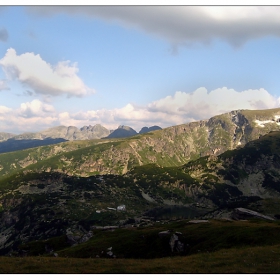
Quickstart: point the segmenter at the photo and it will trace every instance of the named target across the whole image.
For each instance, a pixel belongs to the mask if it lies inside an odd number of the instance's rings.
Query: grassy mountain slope
[[[279,237],[279,222],[244,221],[240,222],[218,221],[211,220],[207,223],[201,224],[192,224],[185,221],[159,225],[151,227],[143,227],[110,231],[94,230],[93,236],[86,243],[71,247],[61,238],[57,238],[25,244],[22,249],[38,257],[11,258],[1,257],[0,267],[1,273],[174,273],[279,273],[279,260],[278,256],[280,252]],[[169,242],[171,235],[176,232],[181,232],[180,238],[186,249],[182,252],[172,252]],[[170,230],[170,236],[160,237],[158,233],[163,230]],[[107,253],[109,247],[117,258],[112,258]],[[52,252],[46,252],[46,248],[55,250]],[[58,253],[58,257],[53,257],[54,252]]]
[[[165,129],[151,132],[123,139],[108,139],[107,143],[101,142],[85,142],[88,144],[78,144],[74,142],[66,144],[59,144],[51,147],[31,149],[22,153],[13,153],[0,155],[0,164],[2,167],[0,174],[7,174],[13,170],[28,167],[31,163],[30,169],[43,170],[51,170],[74,175],[89,176],[95,174],[124,174],[133,167],[151,163],[155,163],[161,166],[179,166],[203,156],[210,155],[218,155],[228,150],[234,149],[273,130],[280,130],[279,122],[280,108],[268,110],[254,110],[256,111],[244,110],[234,111],[211,118],[206,121],[202,121],[170,127]],[[57,152],[51,153],[47,152],[45,157],[41,150],[62,150],[59,157]],[[18,158],[20,157],[23,164],[19,163]],[[39,158],[37,154],[41,154]]]
[[[0,251],[4,253],[16,248],[21,242],[27,242],[37,239],[44,239],[62,235],[69,230],[81,236],[84,234],[82,228],[87,232],[94,226],[123,225],[129,223],[153,223],[157,220],[168,220],[174,218],[192,218],[197,216],[216,217],[224,213],[228,216],[235,207],[245,207],[275,218],[280,218],[280,191],[279,187],[280,161],[280,131],[268,134],[256,140],[247,143],[244,147],[226,152],[218,156],[213,155],[202,157],[179,167],[162,167],[153,163],[135,167],[123,175],[106,174],[83,177],[76,175],[67,174],[67,162],[63,153],[65,165],[59,173],[45,169],[46,160],[36,164],[37,171],[26,169],[0,179],[0,195],[1,211],[0,228],[2,235],[0,242]],[[122,140],[118,142],[104,143],[82,149],[105,148],[107,144],[113,149],[123,144]],[[84,157],[76,149],[77,157],[69,160],[69,165],[77,162],[78,157]],[[126,211],[116,211],[117,206],[126,204]],[[38,172],[38,164],[42,164],[41,168],[45,172]],[[55,165],[59,161],[49,158]]]

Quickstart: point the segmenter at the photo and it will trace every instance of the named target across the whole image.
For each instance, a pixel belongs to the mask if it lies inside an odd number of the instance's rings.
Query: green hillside
[[[240,207],[259,212],[258,218],[280,219],[280,191],[279,187],[280,169],[280,131],[268,132],[272,129],[279,128],[277,119],[278,109],[265,111],[236,111],[214,117],[209,120],[172,127],[124,139],[111,139],[64,142],[59,144],[24,150],[0,155],[0,160],[2,176],[0,180],[0,253],[4,255],[17,250],[21,244],[39,240],[60,237],[70,232],[79,239],[88,238],[87,234],[95,227],[152,226],[161,221],[168,222],[177,219],[202,218],[206,219],[221,218],[231,219],[248,213],[236,213],[236,209]],[[255,139],[245,144],[251,138]],[[123,210],[117,209],[124,206]]]
[[[127,138],[99,140],[73,141],[15,152],[0,154],[0,175],[5,175],[20,169],[25,168],[31,170],[44,171],[49,170],[66,173],[70,175],[89,176],[95,174],[124,174],[132,168],[138,166],[153,163],[163,167],[179,166],[196,159],[208,155],[218,155],[228,150],[231,150],[244,145],[248,142],[257,139],[261,136],[273,131],[280,131],[280,126],[277,118],[280,113],[280,108],[268,110],[246,110],[234,111],[211,118],[209,120],[180,125]],[[265,120],[265,124],[257,123]]]

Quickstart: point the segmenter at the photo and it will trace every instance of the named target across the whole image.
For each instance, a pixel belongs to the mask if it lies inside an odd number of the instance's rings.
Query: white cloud
[[[111,22],[116,22],[124,26],[129,28],[133,27],[169,40],[172,44],[176,44],[208,43],[217,38],[224,40],[235,46],[239,46],[250,40],[270,35],[280,37],[280,6],[73,6],[50,6],[46,7],[34,6],[27,8],[30,13],[42,16],[49,16],[58,13],[67,13],[71,15],[79,15],[102,19]]]
[[[16,109],[12,109],[4,106],[0,106],[0,131],[13,132],[40,131],[55,126],[60,125],[81,127],[85,125],[89,125],[100,124],[109,129],[115,129],[121,124],[130,126],[138,131],[144,126],[149,126],[158,125],[162,127],[166,127],[209,118],[216,115],[238,109],[266,109],[280,107],[280,98],[276,98],[263,89],[253,90],[251,89],[239,92],[225,87],[208,92],[207,89],[202,87],[191,93],[177,92],[173,95],[155,101],[145,106],[138,106],[134,104],[128,104],[122,108],[82,111],[72,113],[68,112],[57,112],[53,106],[37,99],[22,104]]]
[[[0,115],[3,115],[12,111],[12,109],[5,106],[0,105]]]
[[[3,90],[8,90],[9,88],[7,85],[7,81],[5,80],[0,80],[0,91]]]
[[[55,111],[54,107],[51,105],[44,103],[37,99],[34,100],[30,102],[23,103],[20,105],[19,114],[19,115],[23,117],[28,118],[36,116],[40,116],[42,117],[51,113],[54,113]]]
[[[57,96],[58,95],[66,94],[70,97],[71,96],[81,97],[85,95],[94,93],[94,90],[87,87],[77,75],[79,70],[76,64],[70,65],[70,61],[60,61],[57,65],[53,66],[42,59],[39,54],[35,55],[34,53],[25,53],[18,56],[14,48],[7,49],[5,56],[0,61],[0,63],[8,79],[12,80],[17,79],[22,83],[29,86],[36,94]]]
[[[279,100],[271,95],[265,89],[253,90],[238,92],[232,89],[228,89],[224,87],[208,92],[206,88],[200,88],[191,93],[177,92],[172,96],[168,96],[162,99],[153,102],[145,106],[140,107],[132,104],[128,104],[123,107],[110,110],[103,109],[94,111],[79,112],[72,114],[66,112],[60,115],[60,123],[64,125],[74,125],[79,127],[91,123],[99,123],[110,129],[114,129],[120,124],[128,125],[139,131],[144,126],[158,125],[164,127],[210,118],[210,117],[237,109],[265,109],[274,108],[280,106],[280,97]]]
[[[167,115],[176,115],[181,116],[186,119],[191,119],[195,120],[206,119],[212,116],[237,109],[267,109],[280,106],[279,100],[272,96],[265,89],[253,90],[249,90],[238,92],[232,89],[225,88],[219,88],[208,93],[206,88],[201,87],[192,93],[177,92],[172,96],[168,96],[164,98],[148,104],[148,111],[165,113]]]

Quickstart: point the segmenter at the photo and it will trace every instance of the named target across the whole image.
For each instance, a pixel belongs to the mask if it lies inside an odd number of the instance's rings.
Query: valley
[[[205,239],[202,234],[209,234],[208,229],[218,229],[221,225],[225,225],[224,234],[228,234],[237,224],[241,229],[245,223],[238,220],[252,220],[257,231],[272,225],[277,233],[280,214],[280,190],[279,186],[280,170],[280,128],[279,123],[280,109],[254,111],[244,110],[234,111],[202,121],[185,124],[135,135],[130,137],[67,141],[60,143],[0,154],[1,175],[0,182],[0,255],[5,256],[34,256],[41,255],[77,258],[101,257],[110,258],[110,254],[100,255],[101,247],[96,252],[96,244],[105,241],[103,248],[123,244],[116,252],[117,258],[153,258],[191,255],[196,251],[191,247],[187,249],[185,237],[190,235],[183,230],[190,220],[200,221],[195,232],[199,240]],[[246,246],[265,246],[278,244],[265,243],[264,239],[252,244],[244,237],[228,237],[220,248],[218,239],[210,246],[215,252],[228,246],[239,248],[245,241]],[[152,233],[147,244],[157,244],[157,248],[147,247],[142,256],[137,246],[144,246],[132,239],[145,231]],[[117,239],[108,243],[109,237],[95,238],[107,233],[126,240],[127,244]],[[185,244],[173,250],[168,244],[173,241],[177,244]],[[124,253],[122,248],[135,249],[138,253]],[[158,233],[166,231],[163,236],[159,238]],[[204,227],[205,231],[198,232],[200,227]],[[171,227],[177,227],[178,234]],[[230,246],[229,239],[235,240]],[[194,240],[192,247],[199,243]],[[262,233],[263,239],[267,233]]]

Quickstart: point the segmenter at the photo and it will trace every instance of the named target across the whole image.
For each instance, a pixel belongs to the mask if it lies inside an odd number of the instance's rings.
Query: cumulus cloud
[[[0,105],[0,115],[2,115],[8,113],[12,111],[12,109],[5,106]]]
[[[6,29],[5,28],[1,28],[3,29],[0,29],[0,41],[5,42],[8,40],[8,33]]]
[[[22,103],[20,106],[19,115],[23,117],[28,118],[36,116],[40,116],[42,117],[49,114],[49,113],[53,113],[55,110],[53,106],[49,104],[44,103],[37,99],[34,100],[30,102]]]
[[[36,99],[30,102],[22,103],[20,104],[19,108],[14,109],[3,106],[0,105],[0,131],[18,133],[29,132],[33,132],[45,129],[49,127],[57,125],[57,114],[53,106]]]
[[[149,111],[154,112],[160,112],[168,114],[182,116],[187,119],[199,120],[208,118],[214,115],[223,113],[237,109],[266,109],[276,107],[280,105],[279,101],[262,88],[258,90],[249,90],[238,92],[233,89],[229,89],[225,87],[216,89],[212,91],[208,92],[206,88],[202,87],[191,93],[177,92],[172,96],[169,96],[151,103],[147,106]]]
[[[164,127],[186,123],[209,118],[216,115],[239,109],[266,109],[280,107],[280,100],[270,94],[265,89],[252,90],[252,89],[240,92],[224,87],[208,92],[207,89],[202,87],[191,93],[177,92],[173,95],[155,101],[145,106],[140,106],[129,104],[121,108],[117,108],[110,110],[105,109],[101,110],[81,112],[70,114],[65,112],[61,114],[60,121],[63,125],[69,125],[82,126],[92,122],[96,123],[100,123],[110,129],[114,129],[120,124],[132,126],[134,129],[139,130],[144,126],[158,125]]]
[[[270,35],[280,37],[280,19],[279,14],[280,10],[280,6],[180,6],[73,6],[50,6],[46,7],[36,6],[26,7],[30,13],[42,16],[50,16],[59,13],[67,13],[71,15],[78,15],[87,16],[91,18],[99,18],[111,22],[116,22],[124,26],[129,28],[133,27],[169,40],[173,44],[177,45],[179,44],[208,43],[215,39],[225,40],[234,46],[239,46],[250,40]]]
[[[56,96],[66,94],[70,97],[73,96],[80,97],[94,93],[94,90],[87,87],[77,75],[78,71],[77,64],[70,64],[70,61],[62,61],[57,63],[57,65],[53,66],[43,60],[39,54],[35,55],[34,53],[25,53],[18,56],[14,48],[9,48],[4,57],[0,60],[0,64],[8,79],[17,80],[31,88],[37,94]]]
[[[209,118],[216,115],[238,109],[266,109],[280,107],[280,99],[273,96],[264,89],[255,90],[251,89],[239,92],[225,87],[208,92],[206,88],[201,87],[191,93],[181,92],[177,92],[173,95],[155,101],[145,106],[138,106],[134,104],[128,104],[121,108],[81,111],[72,113],[68,112],[59,112],[51,105],[45,102],[35,99],[30,102],[23,103],[16,109],[12,109],[4,106],[0,106],[0,131],[13,132],[38,131],[54,126],[60,125],[81,127],[85,125],[101,124],[109,129],[115,129],[121,124],[130,126],[139,131],[144,126],[158,125],[162,127],[166,127]]]

